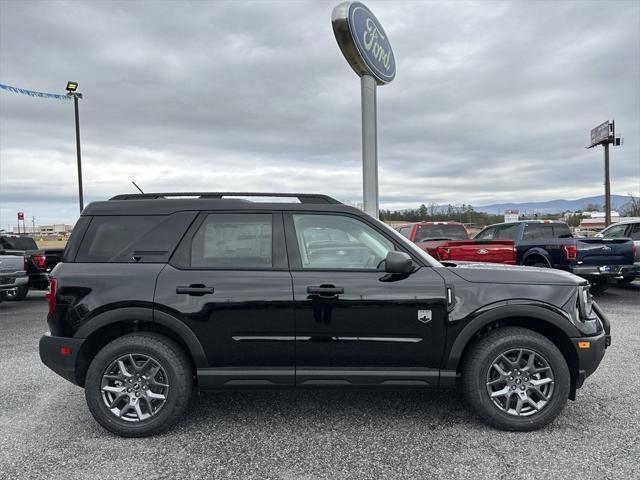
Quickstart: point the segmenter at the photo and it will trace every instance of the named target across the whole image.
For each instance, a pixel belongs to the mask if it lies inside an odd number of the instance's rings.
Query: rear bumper
[[[576,388],[580,388],[583,384],[586,378],[592,374],[597,369],[603,358],[606,350],[611,344],[610,323],[598,305],[594,301],[593,309],[603,326],[602,332],[594,336],[583,337],[579,338],[572,338],[571,340],[577,354],[578,360],[578,375],[576,381]]]
[[[23,272],[19,274],[4,275],[0,275],[0,291],[6,290],[10,290],[17,287],[28,284],[28,277],[26,273]]]
[[[638,266],[636,264],[632,265],[575,265],[570,268],[571,273],[586,278],[590,277],[593,278],[614,278],[622,276],[640,276],[640,271]]]
[[[80,350],[85,339],[61,337],[54,337],[48,332],[41,337],[39,344],[39,352],[41,360],[45,365],[56,373],[72,383],[79,385],[76,376],[76,361]],[[61,353],[61,347],[65,347],[72,350],[67,354]]]

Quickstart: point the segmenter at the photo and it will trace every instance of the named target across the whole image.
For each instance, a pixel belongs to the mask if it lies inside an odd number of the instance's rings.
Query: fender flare
[[[540,247],[535,247],[526,251],[522,259],[521,265],[526,265],[527,260],[530,256],[535,255],[541,256],[545,259],[551,269],[553,264],[551,256],[546,250]]]
[[[76,333],[73,337],[87,339],[93,333],[99,329],[109,325],[126,321],[155,323],[163,326],[172,331],[188,348],[188,351],[197,369],[209,366],[205,352],[200,342],[194,332],[183,322],[174,316],[162,311],[155,310],[151,307],[127,307],[113,309],[95,316],[85,323]]]
[[[498,320],[510,318],[533,318],[537,321],[555,327],[564,333],[568,338],[581,336],[579,330],[551,304],[539,304],[515,305],[508,305],[498,306],[482,313],[473,319],[460,331],[455,340],[444,363],[444,369],[449,370],[456,371],[459,365],[464,350],[475,335],[479,331],[485,326]]]

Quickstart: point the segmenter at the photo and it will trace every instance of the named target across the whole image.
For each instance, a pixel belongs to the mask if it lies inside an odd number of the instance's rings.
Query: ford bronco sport
[[[61,262],[52,272],[47,322],[50,330],[40,340],[40,358],[52,370],[84,389],[89,409],[100,425],[119,435],[132,437],[156,434],[178,421],[188,405],[194,386],[202,390],[250,388],[443,388],[460,386],[472,408],[491,425],[506,430],[534,430],[551,422],[599,364],[610,341],[610,324],[589,294],[587,281],[566,272],[537,268],[487,264],[439,263],[391,228],[360,211],[321,194],[161,193],[125,195],[87,205],[76,225]],[[258,198],[267,196],[284,198],[287,203]]]

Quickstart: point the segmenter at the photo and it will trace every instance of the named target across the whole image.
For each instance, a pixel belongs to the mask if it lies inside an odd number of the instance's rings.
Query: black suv
[[[40,341],[40,357],[47,366],[71,382],[84,387],[88,406],[95,419],[108,430],[127,437],[156,434],[178,420],[188,405],[194,385],[202,389],[275,388],[439,388],[461,386],[471,406],[490,424],[508,430],[533,430],[551,422],[599,364],[610,341],[610,324],[591,298],[586,281],[569,273],[545,269],[485,264],[439,263],[392,229],[360,211],[323,195],[295,194],[163,193],[123,195],[85,207],[71,237],[62,262],[52,271],[47,333]],[[267,196],[285,198],[287,203],[257,198]]]

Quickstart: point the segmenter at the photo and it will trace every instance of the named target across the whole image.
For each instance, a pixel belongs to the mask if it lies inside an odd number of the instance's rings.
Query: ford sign
[[[366,75],[372,75],[378,84],[385,84],[390,82],[394,79],[396,72],[395,58],[388,38],[384,30],[374,15],[366,6],[359,2],[344,2],[334,8],[332,15],[332,24],[335,36],[341,50],[350,65],[359,76]]]

